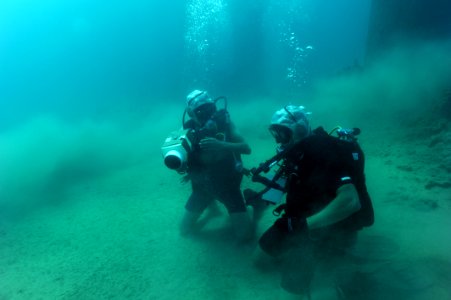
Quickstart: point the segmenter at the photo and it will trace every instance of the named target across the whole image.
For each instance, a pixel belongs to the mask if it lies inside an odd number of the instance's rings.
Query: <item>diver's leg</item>
[[[219,206],[217,201],[212,201],[208,206],[205,213],[207,213],[206,214],[205,218],[210,219],[218,217],[222,215],[222,212],[220,207]]]
[[[193,191],[187,202],[185,206],[185,210],[186,209],[181,221],[179,230],[181,235],[186,235],[191,233],[198,228],[198,221],[203,212],[214,200],[212,196],[207,192],[193,185]]]
[[[230,219],[236,236],[239,241],[243,241],[244,242],[249,240],[253,238],[254,234],[254,228],[251,216],[252,213],[249,208],[245,210],[247,211],[240,212],[236,212],[230,213]]]
[[[246,189],[243,191],[243,195],[245,200],[246,206],[247,206],[252,208],[252,219],[256,226],[259,221],[262,217],[265,210],[269,207],[267,203],[262,199],[262,195],[259,193],[250,189]]]
[[[310,248],[305,248],[306,244],[303,237],[294,233],[289,233],[283,230],[278,226],[274,224],[263,233],[259,240],[259,245],[253,255],[253,262],[258,269],[264,272],[278,271],[281,275],[281,287],[276,299],[282,300],[299,299],[311,299],[310,290],[310,283],[313,276],[313,269],[311,263],[311,257]]]
[[[202,213],[203,212],[191,212],[187,210],[186,210],[183,216],[181,221],[179,231],[180,229],[180,234],[184,236],[190,234],[196,227],[197,222]]]
[[[242,193],[239,186],[239,182],[232,185],[225,186],[223,190],[218,193],[218,197],[221,202],[225,205],[228,211],[232,225],[234,231],[237,238],[240,242],[244,242],[249,240],[253,238],[255,229],[254,223],[252,221],[252,217],[253,211],[251,207],[245,205],[245,201]]]

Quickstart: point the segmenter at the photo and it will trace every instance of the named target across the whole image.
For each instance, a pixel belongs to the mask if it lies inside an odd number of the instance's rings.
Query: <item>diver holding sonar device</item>
[[[263,201],[267,204],[271,204],[283,206],[282,201],[287,189],[286,185],[287,179],[293,170],[293,166],[291,166],[287,163],[286,158],[294,154],[290,152],[302,153],[302,149],[301,140],[294,143],[279,145],[277,148],[277,153],[272,157],[262,163],[257,167],[245,170],[245,174],[250,177],[253,182],[257,182],[262,184],[266,187],[259,192],[253,192],[252,194],[248,191],[246,192],[247,196],[246,198],[247,202],[255,207],[255,201]],[[329,137],[335,134],[337,139],[351,143],[356,143],[357,139],[356,136],[360,134],[360,128],[343,128],[338,126],[328,133]],[[282,208],[276,208],[273,212],[274,215],[279,215]],[[269,174],[267,175],[262,175],[262,173]]]
[[[310,299],[311,285],[315,273],[324,262],[332,261],[344,269],[349,260],[343,255],[356,244],[358,231],[373,224],[374,220],[373,208],[366,186],[364,172],[364,154],[356,140],[355,135],[359,134],[360,130],[336,128],[328,134],[321,126],[311,131],[308,114],[303,106],[288,105],[273,113],[269,129],[279,147],[277,154],[250,171],[253,179],[275,189],[274,179],[269,179],[270,184],[265,180],[260,180],[262,172],[267,172],[278,165],[275,175],[286,180],[282,192],[286,195],[284,203],[278,206],[272,213],[278,217],[259,239],[259,245],[254,258],[257,262],[263,260],[275,262],[280,265],[282,296],[284,300],[290,294],[290,299],[297,295],[298,299]]]

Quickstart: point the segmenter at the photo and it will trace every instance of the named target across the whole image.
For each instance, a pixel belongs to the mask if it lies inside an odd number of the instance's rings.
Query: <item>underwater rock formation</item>
[[[404,43],[451,38],[451,1],[447,0],[432,0],[428,1],[418,0],[405,0],[401,1],[383,0],[373,0],[372,4],[368,35],[366,61],[370,61],[375,57],[394,46]]]

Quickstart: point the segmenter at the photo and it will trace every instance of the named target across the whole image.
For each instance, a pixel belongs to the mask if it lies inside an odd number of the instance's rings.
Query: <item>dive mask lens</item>
[[[291,131],[287,128],[283,126],[272,125],[269,129],[270,132],[275,139],[276,141],[276,143],[283,144],[287,144],[290,142],[291,138]]]
[[[205,104],[198,107],[194,112],[195,115],[197,119],[201,121],[205,121],[209,119],[215,112],[216,111],[216,107],[214,104],[210,103],[209,104]]]

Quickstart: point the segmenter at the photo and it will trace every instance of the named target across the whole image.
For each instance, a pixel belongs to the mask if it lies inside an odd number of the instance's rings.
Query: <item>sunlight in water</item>
[[[208,74],[214,64],[214,57],[219,48],[219,44],[224,37],[229,31],[229,21],[225,3],[221,0],[191,0],[187,6],[186,17],[185,44],[186,54],[190,59],[190,64],[188,68],[196,71],[189,71],[192,75],[200,77],[203,79],[208,78]]]

